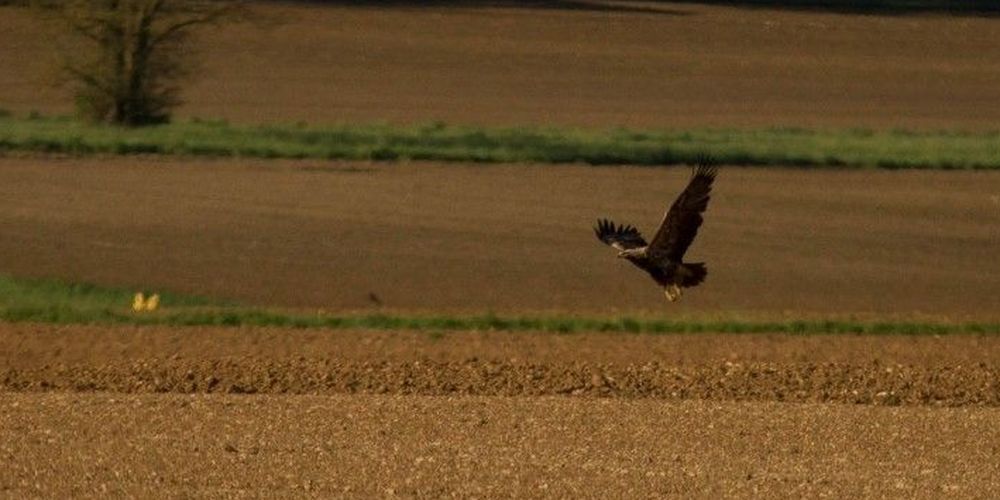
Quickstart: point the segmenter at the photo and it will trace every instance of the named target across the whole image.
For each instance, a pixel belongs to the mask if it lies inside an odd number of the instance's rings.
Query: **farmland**
[[[868,171],[726,168],[703,232],[689,251],[690,258],[707,261],[713,285],[695,289],[666,313],[661,292],[644,276],[595,240],[591,228],[598,216],[635,224],[648,235],[660,220],[668,198],[681,189],[689,174],[686,168],[501,165],[497,166],[246,160],[182,160],[147,158],[101,158],[97,159],[0,159],[0,226],[9,237],[0,242],[2,260],[21,276],[53,277],[108,286],[158,288],[264,306],[360,311],[543,313],[714,315],[737,312],[766,317],[810,318],[846,315],[996,321],[997,261],[992,257],[998,236],[1000,176],[984,171]],[[380,297],[378,310],[368,294]]]
[[[1000,187],[995,140],[1000,121],[1000,21],[996,18],[924,13],[891,15],[648,2],[649,9],[375,5],[283,4],[255,5],[263,16],[204,35],[200,77],[191,82],[174,125],[135,132],[83,126],[66,118],[72,104],[64,93],[43,86],[49,55],[37,21],[20,9],[0,6],[0,125],[0,462],[0,496],[215,496],[422,497],[461,496],[997,496],[1000,385]],[[705,147],[733,147],[735,136],[748,148],[791,153],[760,162],[725,156],[704,224],[686,259],[708,263],[709,279],[672,305],[650,280],[595,240],[591,227],[600,216],[635,225],[649,237],[690,173],[684,164]],[[671,145],[685,135],[703,141],[669,162],[516,156],[490,158],[374,154],[388,133],[424,131],[467,141],[483,133],[499,149],[522,133],[573,140],[602,159],[642,147],[601,141],[644,134]],[[329,131],[376,131],[355,155],[298,154]],[[131,311],[135,291],[164,295],[157,311]],[[236,152],[178,147],[216,134]],[[916,137],[928,162],[916,164],[896,146]],[[258,132],[307,138],[286,151]],[[766,146],[761,130],[785,141]],[[866,141],[861,155],[844,138]]]
[[[785,10],[732,8],[662,2],[664,13],[536,8],[411,8],[404,3],[398,8],[295,5],[264,6],[259,21],[218,29],[207,35],[200,60],[203,74],[183,96],[186,102],[179,115],[246,124],[307,122],[312,124],[425,123],[436,121],[462,125],[526,125],[610,128],[768,127],[996,130],[1000,115],[996,103],[996,83],[1000,77],[1000,28],[994,18],[923,15],[901,16],[844,15]],[[68,113],[72,103],[63,91],[46,87],[50,43],[30,16],[16,9],[0,8],[4,19],[1,85],[4,95],[3,107],[21,116],[34,110],[47,115]]]

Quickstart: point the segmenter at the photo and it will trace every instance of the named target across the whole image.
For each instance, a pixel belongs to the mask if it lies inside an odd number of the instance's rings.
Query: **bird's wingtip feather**
[[[717,162],[711,157],[706,155],[703,155],[698,157],[693,170],[693,176],[698,176],[707,177],[711,179],[715,178],[718,172]]]

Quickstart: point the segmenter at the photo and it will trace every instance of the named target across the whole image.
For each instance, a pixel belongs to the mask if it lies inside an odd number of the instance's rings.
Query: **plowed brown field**
[[[302,394],[369,393],[512,396],[565,394],[634,398],[695,399],[949,405],[1000,405],[1000,339],[990,336],[907,337],[903,336],[673,335],[589,334],[560,335],[500,332],[433,334],[409,332],[123,327],[64,327],[33,325],[1,325],[0,334],[0,389],[19,391],[83,391],[213,393],[279,393]]]
[[[390,9],[380,5],[342,7],[276,3],[259,7],[259,22],[212,30],[203,43],[199,77],[185,88],[181,117],[224,118],[240,122],[428,122],[434,120],[475,124],[559,124],[598,127],[783,126],[951,128],[996,129],[1000,115],[1000,19],[938,16],[866,16],[763,9],[746,9],[654,2],[663,13],[566,9],[473,8],[440,6]],[[23,12],[0,7],[0,107],[17,111],[69,112],[71,101],[67,94],[44,86],[52,77],[52,38]]]
[[[977,497],[1000,493],[1000,411],[1000,341],[994,337],[897,337],[726,335],[564,335],[456,332],[440,336],[409,332],[336,332],[316,330],[121,328],[2,325],[0,333],[0,496],[149,496],[466,497],[836,496]]]
[[[390,396],[205,396],[50,393],[40,395],[0,394],[0,497],[165,497],[472,498],[607,498],[830,497],[980,498],[1000,495],[999,410],[978,408],[913,408],[808,404],[635,401],[564,397],[514,398]]]
[[[1000,340],[981,336],[574,335],[68,326],[0,324],[0,497],[385,497],[652,498],[675,497],[1000,497]],[[651,282],[595,241],[589,227],[598,216],[635,224],[649,233],[688,175],[680,169],[192,160],[133,157],[110,159],[0,158],[0,272],[228,297],[252,304],[338,311],[371,310],[375,293],[383,311],[620,314],[684,317],[862,317],[994,321],[1000,319],[1000,175],[987,172],[818,171],[723,168],[703,230],[688,256],[709,262],[709,280],[670,306]],[[202,76],[186,89],[180,115],[250,122],[448,121],[457,123],[659,127],[772,125],[995,129],[1000,120],[1000,21],[942,16],[858,16],[656,3],[662,13],[506,8],[275,5],[256,8],[276,25],[235,25],[206,34]],[[67,96],[42,86],[52,40],[21,10],[0,9],[0,109],[68,112]]]
[[[122,158],[76,160],[0,159],[0,271],[24,275],[44,275],[111,285],[168,289],[236,299],[261,305],[320,308],[337,311],[373,307],[369,293],[379,296],[385,309],[496,312],[554,311],[611,314],[622,312],[677,316],[736,313],[795,316],[869,314],[997,320],[1000,310],[1000,174],[989,172],[856,171],[722,168],[704,226],[686,258],[708,263],[709,279],[670,308],[653,282],[596,240],[590,228],[599,216],[635,224],[649,235],[689,176],[687,169],[609,168],[570,166],[381,165],[346,163]]]
[[[4,324],[0,332],[0,494],[12,497],[143,496],[574,496],[860,496],[991,496],[997,492],[1000,342],[990,337],[671,336],[368,332],[67,327]],[[391,311],[553,311],[604,314],[809,316],[842,314],[996,320],[999,175],[987,172],[806,171],[724,168],[702,234],[690,254],[709,261],[710,280],[669,306],[652,284],[593,239],[589,225],[602,214],[650,228],[688,174],[682,169],[214,161],[139,159],[0,159],[0,261],[5,272],[202,293],[256,303],[341,310],[371,308],[367,295],[376,292]]]

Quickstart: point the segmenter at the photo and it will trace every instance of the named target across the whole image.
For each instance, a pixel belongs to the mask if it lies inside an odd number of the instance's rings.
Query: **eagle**
[[[663,288],[667,299],[672,303],[682,296],[682,288],[693,287],[703,282],[708,272],[704,262],[689,263],[681,261],[703,222],[702,213],[707,209],[712,185],[718,170],[708,160],[701,160],[695,167],[688,185],[668,209],[657,231],[649,244],[633,225],[617,225],[608,219],[598,219],[594,231],[600,241],[618,250],[618,257],[626,259],[649,274]]]

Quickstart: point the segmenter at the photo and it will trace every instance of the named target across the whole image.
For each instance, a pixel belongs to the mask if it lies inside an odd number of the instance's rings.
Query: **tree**
[[[234,17],[242,8],[241,0],[46,0],[39,5],[69,32],[72,45],[65,51],[61,67],[63,78],[72,88],[78,115],[91,121],[131,126],[169,122],[171,110],[179,104],[179,83],[190,74],[191,35],[197,28],[215,24]]]

